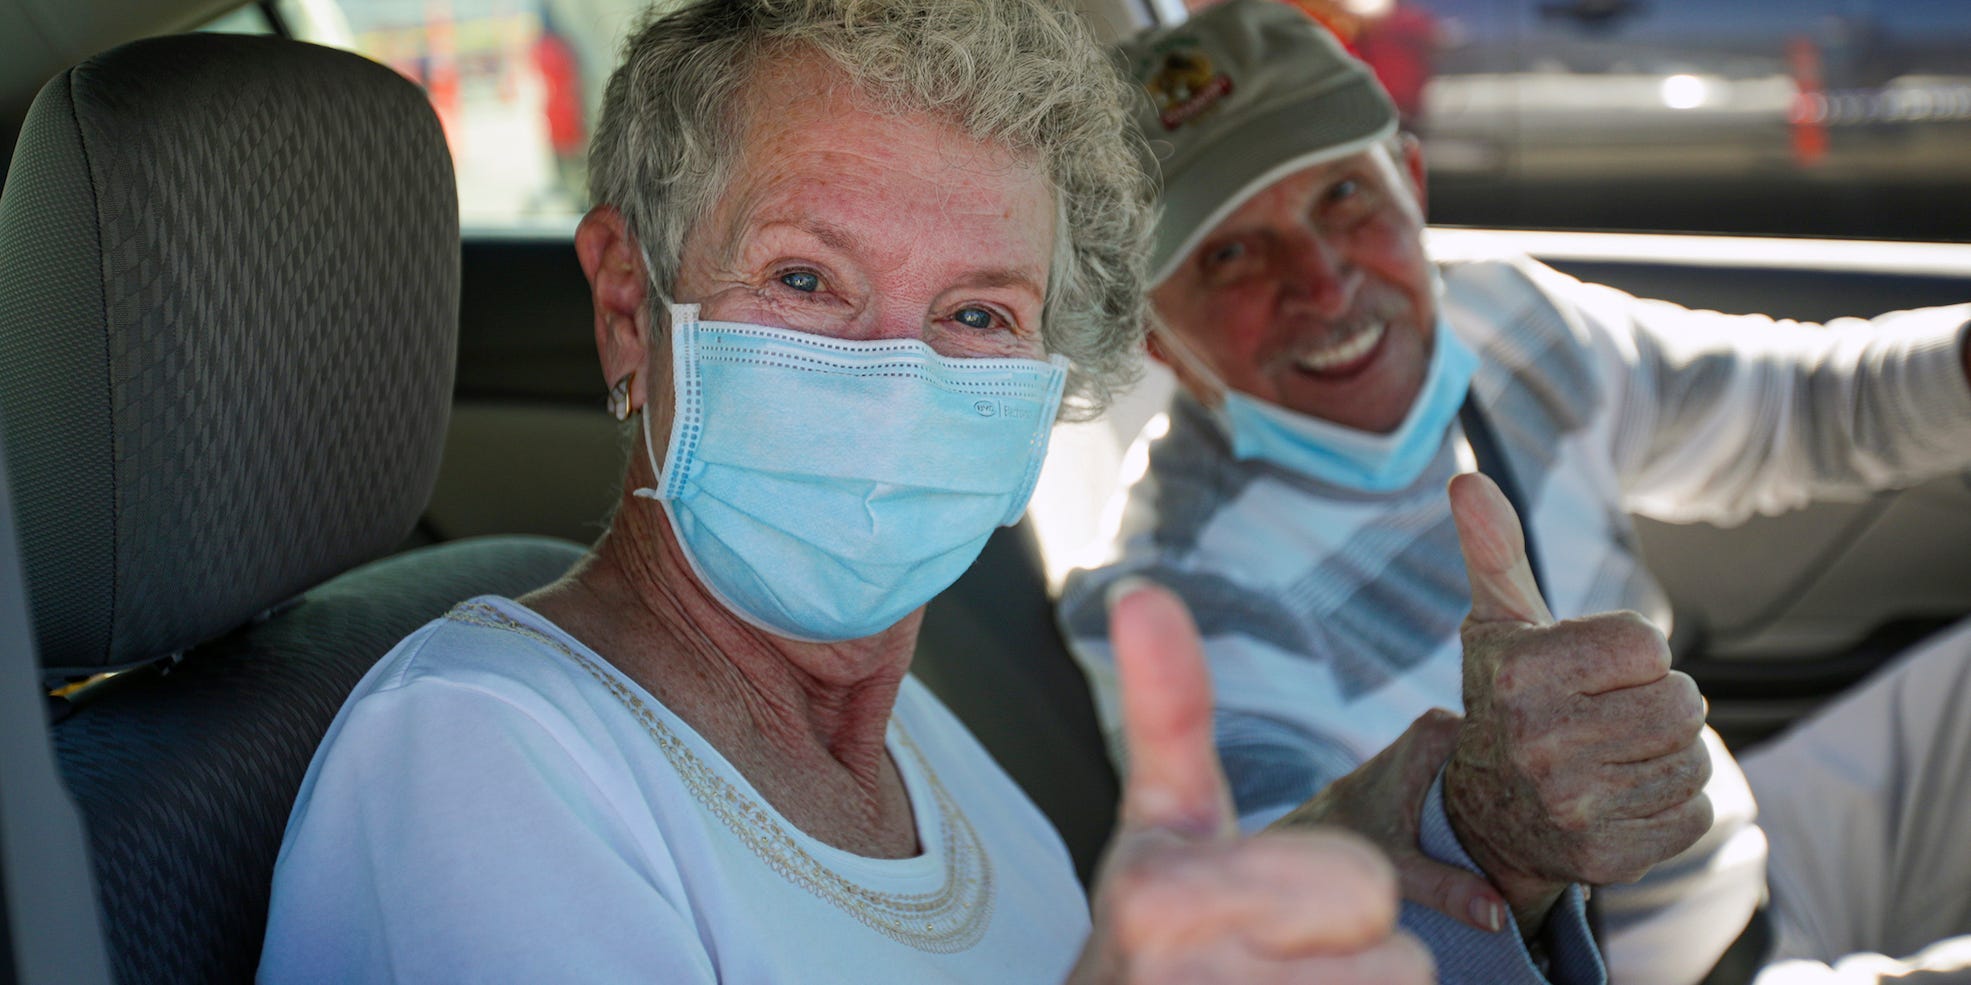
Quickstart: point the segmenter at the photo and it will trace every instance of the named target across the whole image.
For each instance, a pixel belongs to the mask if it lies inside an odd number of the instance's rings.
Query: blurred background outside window
[[[1964,0],[1278,0],[1298,7],[1327,26],[1376,69],[1412,130],[1422,137],[1430,170],[1429,210],[1435,223],[1496,226],[1677,231],[1971,241],[1971,3]]]
[[[1427,152],[1430,219],[1451,225],[1822,236],[1971,242],[1971,3],[1966,0],[1275,0],[1294,5],[1330,28],[1375,68]],[[427,88],[455,155],[463,220],[470,226],[567,228],[586,206],[585,149],[606,76],[646,0],[279,0],[230,13],[211,29],[267,31],[269,10],[295,37],[351,48],[389,65]],[[1212,0],[1160,0],[1167,17],[1209,5]]]
[[[607,77],[623,39],[649,0],[280,0],[274,4],[243,7],[210,24],[207,29],[253,33],[272,30],[268,7],[294,37],[357,51],[391,67],[425,88],[442,124],[454,158],[462,217],[467,226],[505,228],[539,225],[548,229],[567,229],[586,208],[586,146]]]

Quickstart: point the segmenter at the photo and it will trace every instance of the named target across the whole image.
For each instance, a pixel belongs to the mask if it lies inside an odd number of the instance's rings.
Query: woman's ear
[[[620,211],[605,204],[590,211],[579,223],[574,240],[578,258],[591,287],[596,343],[605,387],[611,387],[629,377],[628,405],[631,410],[643,407],[648,399],[644,368],[650,355],[649,283],[641,251]]]

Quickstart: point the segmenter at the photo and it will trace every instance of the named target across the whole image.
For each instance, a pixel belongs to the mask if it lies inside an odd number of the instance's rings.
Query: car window
[[[455,159],[462,221],[469,227],[501,229],[536,225],[565,230],[586,207],[586,153],[589,131],[620,41],[641,12],[651,7],[649,0],[278,0],[269,6],[292,37],[354,50],[391,67],[427,89]],[[274,27],[259,4],[234,10],[204,27],[208,30],[266,34]]]
[[[1971,241],[1971,65],[1971,5],[1958,0],[1722,0],[1708,4],[1645,0],[1285,0],[1325,22],[1375,68],[1424,145],[1431,173],[1432,220],[1448,224]]]
[[[257,4],[249,4],[224,13],[200,27],[201,31],[242,34],[265,34],[276,33],[266,9]]]

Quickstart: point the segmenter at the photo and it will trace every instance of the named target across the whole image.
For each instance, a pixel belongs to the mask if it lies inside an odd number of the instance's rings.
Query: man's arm
[[[1971,304],[1898,312],[1871,319],[1843,318],[1822,325],[1689,309],[1578,281],[1532,263],[1525,272],[1604,359],[1610,360],[1618,398],[1611,450],[1632,510],[1667,520],[1736,523],[1755,513],[1779,513],[1821,498],[1852,499],[1971,467],[1971,355],[1965,348]]]

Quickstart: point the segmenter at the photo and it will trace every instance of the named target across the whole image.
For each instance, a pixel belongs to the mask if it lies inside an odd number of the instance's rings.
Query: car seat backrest
[[[52,731],[60,766],[88,830],[105,932],[119,980],[144,983],[249,981],[257,962],[273,862],[295,791],[315,746],[354,682],[399,638],[474,593],[520,594],[561,574],[580,551],[564,542],[516,538],[442,545],[368,564],[400,543],[423,509],[437,471],[451,398],[459,286],[456,196],[445,138],[423,93],[393,71],[349,53],[274,38],[203,34],[137,41],[86,60],[44,86],[25,124],[0,204],[0,411],[40,660],[50,676],[138,667],[80,691]]]
[[[0,399],[18,484],[25,566],[47,667],[97,671],[183,648],[340,571],[390,550],[408,531],[434,483],[455,360],[458,263],[456,190],[441,131],[421,92],[388,68],[340,51],[271,38],[197,35],[134,42],[79,64],[45,86],[23,128],[1,216]]]

